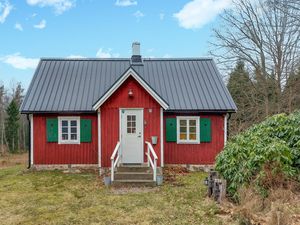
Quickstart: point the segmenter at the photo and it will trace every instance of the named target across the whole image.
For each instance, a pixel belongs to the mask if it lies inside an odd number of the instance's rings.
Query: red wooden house
[[[115,170],[120,164],[141,164],[149,162],[151,167],[162,167],[167,164],[179,164],[204,165],[213,164],[216,156],[223,148],[226,141],[227,129],[227,119],[230,114],[236,111],[236,107],[212,59],[204,58],[192,58],[150,59],[142,58],[139,51],[139,43],[133,43],[133,54],[131,58],[105,59],[41,59],[21,107],[21,112],[28,115],[30,121],[31,137],[30,165],[37,167],[61,167],[71,165],[93,166]]]

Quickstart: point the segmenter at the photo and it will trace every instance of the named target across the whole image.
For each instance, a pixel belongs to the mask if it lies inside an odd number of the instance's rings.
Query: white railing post
[[[150,165],[150,159],[149,161],[150,153],[150,149],[147,143],[147,156],[148,168]]]
[[[114,181],[114,159],[112,159],[111,162],[111,181]]]
[[[119,161],[121,157],[120,156],[120,142],[118,142],[112,154],[111,159],[111,181],[114,181],[114,171],[115,167],[119,165]],[[115,158],[117,155],[116,161],[115,163]]]
[[[154,162],[153,175],[154,176],[153,179],[156,183],[157,174],[156,176],[157,170],[157,159],[154,159]]]
[[[148,162],[148,166],[151,166],[153,170],[153,181],[157,182],[156,181],[157,171],[157,160],[158,158],[152,146],[149,142],[146,142],[147,146],[147,154]],[[153,160],[152,161],[151,155],[153,156]]]

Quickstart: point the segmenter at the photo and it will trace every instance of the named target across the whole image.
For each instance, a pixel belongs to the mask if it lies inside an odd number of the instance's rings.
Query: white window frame
[[[58,117],[58,133],[59,137],[58,140],[58,144],[80,144],[80,117],[75,116],[71,116],[65,117],[67,116],[61,116],[63,117]],[[68,120],[68,136],[69,138],[71,133],[70,129],[70,125],[69,125],[71,120],[76,120],[77,122],[77,140],[62,140],[62,128],[61,124],[62,120]]]
[[[200,142],[200,125],[199,120],[200,122],[200,117],[198,116],[178,116],[176,117],[177,125],[177,143],[180,144],[199,144]],[[180,140],[180,120],[196,120],[196,140],[184,140]],[[187,138],[189,139],[189,122],[187,122]]]

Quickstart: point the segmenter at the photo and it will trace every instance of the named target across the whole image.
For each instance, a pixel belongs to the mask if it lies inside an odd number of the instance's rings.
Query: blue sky
[[[39,58],[48,57],[131,57],[131,43],[138,40],[141,44],[141,52],[144,57],[202,57],[208,55],[209,40],[211,40],[212,28],[218,25],[217,15],[230,5],[230,0],[95,0],[0,0],[0,83],[4,84],[8,90],[15,82],[21,82],[27,88],[32,77]]]

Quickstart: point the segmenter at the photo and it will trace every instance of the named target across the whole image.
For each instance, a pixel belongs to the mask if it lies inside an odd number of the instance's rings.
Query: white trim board
[[[161,145],[160,143],[161,153],[161,167],[165,166],[164,165],[164,132],[163,117],[163,108],[160,108],[160,134],[161,138],[160,136]]]
[[[104,95],[93,105],[93,109],[96,110],[116,91],[126,80],[129,76],[131,76],[148,92],[165,110],[169,107],[167,103],[145,82],[132,68],[130,68]]]
[[[101,113],[100,108],[97,113],[97,117],[98,133],[98,162],[99,172],[100,174],[101,162]]]
[[[227,126],[228,114],[225,114],[224,119],[224,148],[227,142],[227,131],[228,133],[227,128],[228,130]]]

